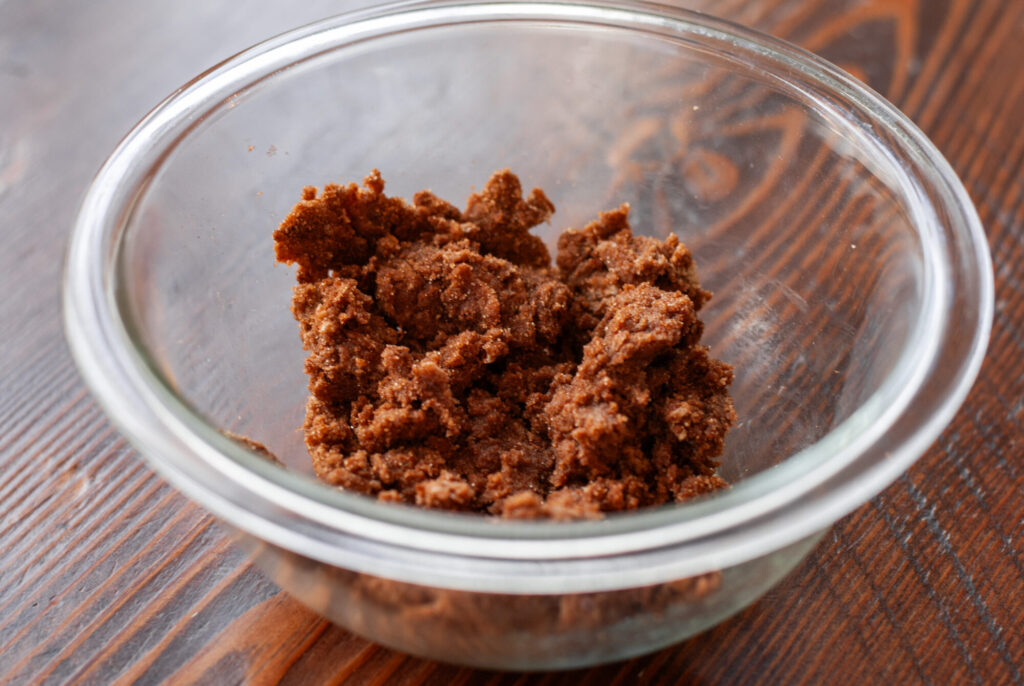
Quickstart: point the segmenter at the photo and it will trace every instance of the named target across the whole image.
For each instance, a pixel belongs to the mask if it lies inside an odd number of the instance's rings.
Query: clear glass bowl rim
[[[983,230],[967,193],[941,154],[903,114],[861,83],[820,58],[780,40],[707,15],[629,0],[618,2],[403,2],[336,16],[265,41],[208,70],[172,94],[127,134],[99,171],[82,204],[69,247],[64,289],[65,323],[71,350],[87,383],[110,418],[163,476],[232,526],[281,547],[328,564],[415,583],[500,592],[548,592],[600,590],[654,583],[739,564],[812,535],[872,497],[905,470],[937,436],[963,401],[978,372],[988,340],[994,299],[991,263]],[[744,480],[722,494],[690,504],[616,516],[595,522],[510,522],[382,504],[361,496],[340,492],[279,469],[224,436],[189,407],[157,374],[123,317],[116,293],[118,247],[135,201],[145,189],[152,170],[210,112],[253,83],[322,52],[376,37],[460,23],[498,21],[558,22],[644,31],[694,43],[723,55],[787,68],[789,83],[836,95],[873,129],[884,131],[897,147],[893,172],[916,188],[927,188],[935,202],[917,196],[912,206],[926,256],[926,301],[894,376],[850,418],[819,441],[770,470]],[[978,273],[970,304],[979,312],[974,322],[956,321],[960,335],[969,330],[973,342],[955,370],[931,368],[943,336],[951,336],[949,303],[960,283],[936,246],[956,242]],[[948,390],[910,435],[893,444],[884,441],[930,374],[949,374]],[[932,210],[940,202],[951,222],[939,225]]]

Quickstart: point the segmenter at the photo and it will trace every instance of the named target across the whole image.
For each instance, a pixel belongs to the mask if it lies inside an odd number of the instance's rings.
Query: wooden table
[[[653,655],[589,671],[548,675],[483,673],[414,659],[367,643],[302,608],[261,576],[201,509],[191,504],[155,475],[110,427],[80,382],[62,337],[58,293],[63,251],[76,206],[91,175],[124,132],[152,105],[191,75],[266,35],[354,6],[355,2],[254,3],[93,0],[87,3],[46,1],[0,4],[0,229],[7,241],[0,257],[0,680],[13,683],[120,682],[424,684],[511,683],[1024,683],[1024,372],[1024,3],[1019,0],[729,0],[688,3],[793,41],[841,65],[885,95],[920,125],[952,162],[978,207],[994,253],[997,299],[990,350],[979,380],[951,426],[915,466],[877,498],[840,522],[802,565],[761,601],[705,634]]]

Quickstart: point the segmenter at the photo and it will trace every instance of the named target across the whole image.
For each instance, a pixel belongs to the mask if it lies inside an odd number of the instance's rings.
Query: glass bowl
[[[343,15],[273,38],[213,68],[174,92],[126,136],[100,171],[84,201],[70,245],[64,295],[68,339],[84,377],[112,420],[161,474],[227,524],[278,584],[317,611],[370,639],[414,654],[482,667],[516,669],[566,668],[611,661],[651,651],[705,629],[753,601],[796,565],[830,524],[869,499],[909,466],[947,424],[975,378],[986,346],[993,309],[992,276],[986,241],[968,196],[939,152],[901,113],[839,69],[791,45],[703,15],[648,4],[499,2],[403,4]],[[703,283],[717,295],[703,311],[711,353],[735,365],[733,392],[739,419],[728,440],[720,472],[733,487],[698,501],[586,522],[511,522],[383,504],[315,482],[300,433],[306,389],[301,345],[289,308],[293,271],[274,263],[271,233],[308,184],[355,181],[380,167],[392,194],[407,196],[424,187],[457,202],[499,168],[510,167],[528,187],[543,187],[558,209],[544,239],[628,201],[637,233],[679,235],[695,254]],[[265,443],[285,466],[274,464],[223,432],[241,434]]]

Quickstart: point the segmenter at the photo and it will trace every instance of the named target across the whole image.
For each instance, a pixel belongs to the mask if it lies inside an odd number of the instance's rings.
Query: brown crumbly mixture
[[[673,234],[663,241],[631,234],[626,204],[581,229],[561,234],[555,268],[543,242],[529,230],[550,217],[555,208],[539,188],[523,198],[518,178],[507,170],[496,173],[462,211],[426,190],[414,195],[413,204],[385,196],[381,176],[375,169],[363,184],[303,189],[303,197],[274,234],[278,261],[299,265],[292,310],[300,325],[310,390],[304,430],[316,473],[328,483],[387,501],[521,518],[577,518],[682,500],[725,486],[715,472],[726,433],[736,418],[728,391],[733,371],[699,344],[702,328],[697,312],[710,296],[698,283],[691,254]]]

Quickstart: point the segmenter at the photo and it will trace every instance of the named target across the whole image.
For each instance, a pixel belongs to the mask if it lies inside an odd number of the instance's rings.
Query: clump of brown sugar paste
[[[310,390],[304,430],[316,473],[328,483],[395,502],[521,518],[577,518],[682,500],[726,485],[715,472],[725,435],[736,418],[728,391],[733,371],[699,344],[703,326],[696,314],[710,296],[698,283],[691,254],[674,234],[663,241],[631,234],[626,204],[560,236],[555,268],[543,242],[528,231],[551,217],[555,207],[539,188],[524,199],[518,178],[507,170],[496,173],[462,211],[424,190],[411,203],[385,196],[382,177],[375,169],[362,185],[310,187],[274,234],[278,261],[299,265],[292,310],[300,325]]]

